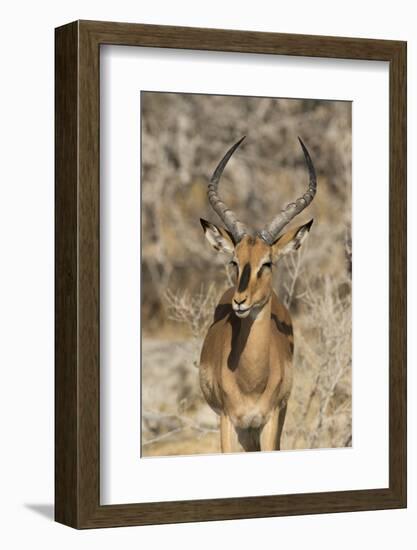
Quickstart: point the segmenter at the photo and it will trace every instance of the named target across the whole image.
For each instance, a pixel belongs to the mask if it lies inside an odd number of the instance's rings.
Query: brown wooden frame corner
[[[56,29],[56,96],[56,282],[55,453],[55,519],[74,528],[86,528],[322,513],[406,507],[406,42],[393,41],[190,28],[104,22],[77,21]],[[389,436],[389,488],[319,493],[117,505],[100,505],[99,494],[99,197],[99,65],[100,45],[109,44],[331,58],[389,61],[390,95],[390,295]]]

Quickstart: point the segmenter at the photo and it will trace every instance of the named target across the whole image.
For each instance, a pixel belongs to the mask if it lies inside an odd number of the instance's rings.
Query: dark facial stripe
[[[251,268],[249,263],[246,263],[243,269],[242,274],[240,278],[238,290],[240,292],[242,292],[246,290],[248,286],[251,274]]]

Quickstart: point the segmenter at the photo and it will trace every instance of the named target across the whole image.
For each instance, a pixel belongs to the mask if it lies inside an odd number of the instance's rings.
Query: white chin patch
[[[237,317],[242,318],[242,319],[248,317],[248,316],[250,313],[251,309],[248,309],[244,311],[236,310],[235,311],[235,315],[236,313]]]

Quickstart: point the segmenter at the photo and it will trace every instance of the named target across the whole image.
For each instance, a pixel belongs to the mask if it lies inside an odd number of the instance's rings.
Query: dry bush
[[[304,311],[296,319],[295,335],[296,341],[294,364],[295,368],[294,385],[288,413],[283,444],[284,448],[306,448],[341,447],[351,445],[351,326],[350,281],[346,281],[346,286],[341,288],[331,277],[323,276],[320,283],[316,283],[314,292],[308,283],[303,295]],[[318,292],[318,284],[323,292]]]

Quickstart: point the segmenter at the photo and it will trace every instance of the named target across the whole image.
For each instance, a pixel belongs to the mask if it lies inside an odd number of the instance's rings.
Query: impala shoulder
[[[272,294],[271,309],[272,315],[276,315],[277,316],[281,319],[286,321],[287,323],[292,324],[291,316],[289,311],[287,307],[282,304],[279,300],[274,291]]]
[[[207,402],[212,409],[219,415],[222,406],[221,395],[218,384],[216,375],[215,374],[215,370],[210,362],[207,362],[203,360],[200,365],[199,374],[200,382],[200,386],[203,394]]]
[[[235,292],[235,288],[234,287],[230,287],[229,289],[224,292],[220,300],[218,305],[227,304],[231,304]]]
[[[230,288],[223,294],[215,309],[214,313],[213,324],[214,324],[226,318],[232,312],[232,308],[231,304],[234,293],[234,288]]]
[[[271,322],[281,334],[291,337],[293,336],[293,326],[290,314],[287,308],[281,303],[279,301],[275,293],[274,292],[272,297],[271,312]]]

